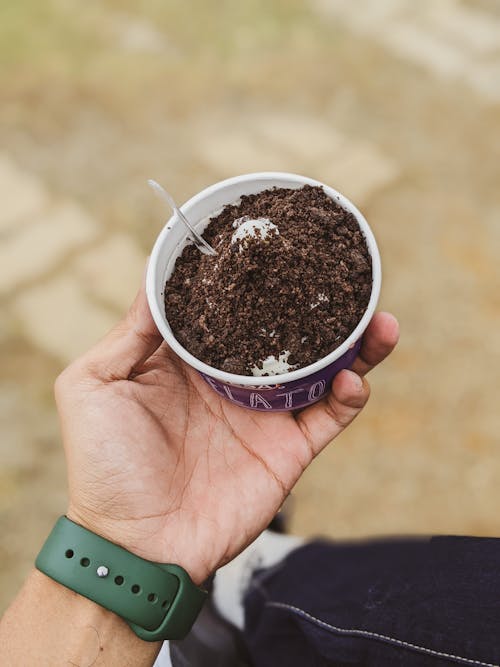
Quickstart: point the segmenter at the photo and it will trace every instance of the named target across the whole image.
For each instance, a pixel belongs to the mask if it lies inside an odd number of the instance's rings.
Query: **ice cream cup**
[[[147,273],[146,288],[149,305],[155,322],[160,332],[172,350],[185,362],[198,371],[202,378],[223,398],[243,407],[255,410],[271,412],[296,410],[320,400],[329,390],[332,379],[341,370],[351,366],[360,348],[362,336],[374,313],[379,296],[381,283],[381,267],[380,256],[374,236],[364,217],[347,198],[332,188],[311,178],[284,172],[259,172],[233,177],[210,186],[198,193],[180,207],[197,231],[202,232],[211,217],[217,214],[227,204],[237,203],[242,195],[255,194],[272,187],[289,188],[299,188],[306,184],[322,187],[327,195],[354,215],[365,238],[371,256],[373,281],[371,295],[366,311],[353,332],[338,348],[316,362],[305,367],[275,376],[260,377],[246,376],[229,373],[210,366],[190,354],[176,339],[166,318],[164,304],[164,287],[174,268],[175,261],[189,241],[185,227],[176,215],[172,216],[159,235],[152,250]]]

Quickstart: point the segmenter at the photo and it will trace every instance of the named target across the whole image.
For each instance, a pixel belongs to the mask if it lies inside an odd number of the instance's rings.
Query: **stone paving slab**
[[[36,280],[55,267],[69,252],[94,239],[98,232],[98,227],[94,220],[76,204],[68,201],[62,201],[33,215],[33,219],[3,241],[0,247],[0,293],[6,293],[29,281]]]
[[[44,352],[67,364],[84,352],[114,326],[117,318],[109,310],[94,302],[87,296],[84,282],[68,274],[62,275],[22,292],[17,298],[13,306],[14,313],[22,325],[25,337]]]
[[[0,199],[1,203],[0,214],[0,233],[10,231],[18,225],[28,221],[33,217],[48,207],[50,199],[49,194],[42,182],[31,174],[20,169],[6,153],[0,153]]]
[[[123,312],[129,307],[139,287],[145,267],[145,255],[138,247],[131,238],[123,234],[116,234],[106,240],[102,244],[83,253],[76,258],[74,264],[75,273],[81,284],[85,286],[85,290]]]
[[[221,177],[254,171],[279,170],[306,174],[328,184],[359,203],[365,200],[379,189],[391,183],[401,173],[397,163],[369,141],[342,134],[324,120],[312,115],[282,114],[257,112],[248,115],[242,114],[237,122],[220,116],[206,117],[202,120],[198,129],[198,157]]]
[[[425,68],[428,73],[457,81],[463,81],[472,89],[478,92],[491,102],[500,102],[500,52],[499,47],[500,17],[497,12],[489,11],[483,6],[471,7],[458,0],[450,0],[446,2],[402,0],[359,0],[355,2],[348,0],[311,0],[311,6],[323,16],[343,22],[355,31],[376,41],[400,58]]]

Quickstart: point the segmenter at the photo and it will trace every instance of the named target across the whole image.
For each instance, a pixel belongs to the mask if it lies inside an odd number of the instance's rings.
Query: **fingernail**
[[[363,381],[361,377],[356,373],[352,371],[350,371],[353,377],[353,381],[356,388],[359,392],[363,387]]]

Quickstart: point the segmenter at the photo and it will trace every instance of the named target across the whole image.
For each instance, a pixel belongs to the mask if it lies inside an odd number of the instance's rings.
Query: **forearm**
[[[20,592],[0,621],[0,663],[5,667],[64,667],[71,665],[85,667],[89,666],[149,667],[154,663],[162,643],[147,643],[138,638],[122,619],[91,601],[75,593],[52,580],[37,570],[32,570]]]

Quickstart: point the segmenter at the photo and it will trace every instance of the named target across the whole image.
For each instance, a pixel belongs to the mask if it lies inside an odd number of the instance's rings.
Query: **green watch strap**
[[[181,639],[189,632],[207,596],[207,592],[197,587],[184,569],[177,565],[155,563],[141,558],[64,517],[60,517],[35,561],[36,568],[54,580],[122,617],[140,638],[147,641],[159,641],[167,639]]]

